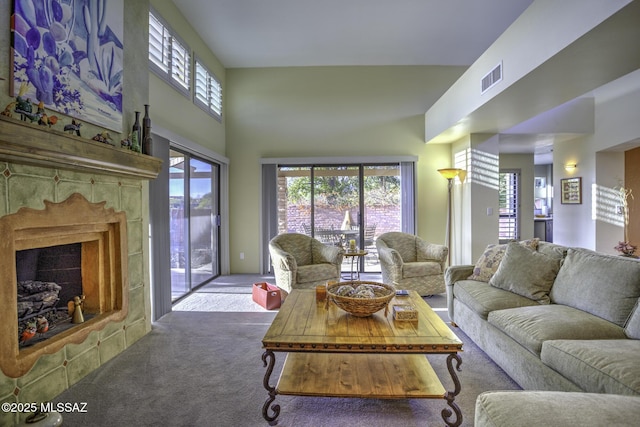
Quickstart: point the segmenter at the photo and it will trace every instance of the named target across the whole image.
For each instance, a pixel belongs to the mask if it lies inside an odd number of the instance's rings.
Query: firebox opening
[[[128,315],[128,259],[126,214],[104,206],[106,202],[90,203],[80,193],[74,193],[61,203],[55,203],[45,200],[43,210],[21,207],[17,212],[0,217],[0,233],[2,240],[0,247],[0,368],[4,374],[12,378],[17,378],[26,374],[42,355],[60,352],[67,344],[80,344],[93,332],[99,331],[112,322],[122,322]],[[43,257],[43,253],[60,246],[73,252],[80,252],[80,287],[65,289],[60,284],[45,285],[45,292],[50,286],[54,291],[55,307],[62,306],[61,313],[71,294],[85,295],[80,307],[85,322],[76,323],[41,342],[35,342],[36,335],[29,346],[23,346],[20,340],[18,306],[18,277],[49,280],[54,277],[44,275],[44,270],[34,272],[33,268],[25,270],[17,264],[46,265],[58,264],[56,268],[47,269],[65,271],[57,280],[66,277],[77,277],[78,261],[73,261],[72,268],[61,267],[64,256],[57,253]]]
[[[74,326],[72,314],[75,307],[74,298],[84,295],[82,275],[82,243],[67,244],[16,251],[17,301],[18,323],[18,339],[21,348],[28,347],[49,338]],[[94,316],[89,313],[83,313],[83,319],[88,320]]]

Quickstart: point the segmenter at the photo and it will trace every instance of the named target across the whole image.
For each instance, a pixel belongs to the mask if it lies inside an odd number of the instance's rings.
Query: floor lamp
[[[453,179],[461,173],[462,169],[456,168],[447,168],[443,169],[438,169],[438,171],[442,176],[448,180],[448,197],[447,214],[446,237],[445,239],[448,250],[447,264],[450,265],[451,251],[451,228],[452,206],[452,191]]]

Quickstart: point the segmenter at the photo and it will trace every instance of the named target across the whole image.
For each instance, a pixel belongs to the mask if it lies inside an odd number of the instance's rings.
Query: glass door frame
[[[415,235],[417,222],[416,165],[419,157],[411,155],[392,155],[390,156],[321,157],[271,158],[260,158],[262,168],[262,190],[260,244],[260,266],[259,270],[261,274],[272,274],[272,269],[268,246],[271,239],[281,232],[278,222],[278,168],[283,167],[321,165],[366,164],[370,165],[387,164],[398,164],[400,168],[400,175],[403,185],[400,196],[401,214],[401,222],[400,231]]]
[[[183,210],[183,235],[186,240],[183,244],[184,262],[184,292],[174,295],[174,274],[171,274],[172,304],[188,295],[189,293],[219,276],[221,271],[221,179],[221,165],[214,161],[203,158],[178,147],[170,146],[169,159],[173,158],[173,153],[180,154],[183,159],[183,165],[184,174],[182,178]],[[192,190],[192,173],[192,160],[211,166],[211,210],[211,246],[211,260],[212,266],[210,276],[197,283],[193,284],[193,265],[192,261],[193,239],[192,210],[195,209],[191,206]],[[169,197],[173,196],[170,189]],[[171,172],[168,178],[171,182]]]
[[[371,227],[367,220],[367,211],[370,207],[366,205],[367,192],[365,186],[365,181],[368,177],[367,168],[380,168],[391,167],[400,169],[400,163],[379,162],[375,163],[310,164],[280,165],[276,167],[276,173],[285,168],[299,168],[303,170],[308,170],[309,188],[309,228],[291,230],[287,224],[287,230],[282,229],[284,223],[278,218],[279,232],[299,232],[310,235],[326,244],[335,244],[347,248],[349,239],[355,239],[359,248],[370,252],[369,256],[375,256],[375,247],[366,249],[367,239],[371,240],[370,247],[374,244],[374,236],[368,236],[367,230]],[[344,213],[344,217],[318,223],[318,218],[316,198],[318,193],[317,188],[318,182],[316,178],[323,169],[329,172],[334,169],[336,178],[341,176],[340,171],[348,171],[345,176],[353,175],[357,176],[357,183],[354,191],[358,191],[357,200],[354,205],[340,210],[340,214]],[[367,271],[365,265],[367,258],[360,255],[357,259],[357,271],[362,273],[369,272],[379,272],[379,269]],[[356,225],[357,234],[343,233],[347,219],[347,211],[350,222],[348,226],[350,232]],[[392,229],[396,231],[401,228],[402,220],[401,212],[397,218],[398,226]],[[400,199],[396,205],[402,212],[402,203]],[[398,170],[396,177],[401,181],[403,177]],[[346,263],[343,267],[349,269]],[[336,198],[341,197],[338,193]],[[347,260],[350,265],[351,260]]]

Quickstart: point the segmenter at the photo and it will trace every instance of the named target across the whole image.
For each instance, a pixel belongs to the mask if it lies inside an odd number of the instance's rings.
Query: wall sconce
[[[577,165],[576,163],[566,163],[564,167],[566,171],[571,172],[572,172],[576,169]]]

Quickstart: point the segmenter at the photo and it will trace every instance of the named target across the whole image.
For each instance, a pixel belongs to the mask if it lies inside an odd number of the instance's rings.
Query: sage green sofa
[[[448,248],[443,245],[427,242],[417,236],[401,232],[388,232],[380,235],[376,240],[376,247],[381,267],[382,279],[384,283],[393,285],[398,289],[414,290],[421,296],[445,293],[444,274],[448,252]]]
[[[292,289],[312,289],[321,284],[325,284],[330,280],[339,281],[344,250],[338,247],[324,244],[318,240],[306,235],[297,233],[284,233],[273,237],[269,243],[269,249],[276,285],[286,293],[290,293]]]
[[[450,319],[525,390],[597,393],[633,396],[640,396],[640,308],[637,303],[640,296],[640,260],[604,254],[580,248],[571,248],[545,242],[529,241],[489,247],[475,266],[451,266],[445,274]]]
[[[474,427],[565,427],[569,426],[592,427],[614,426],[619,427],[636,427],[640,418],[640,397],[634,396],[593,393],[571,392],[529,391],[488,391],[480,394],[476,401]]]

